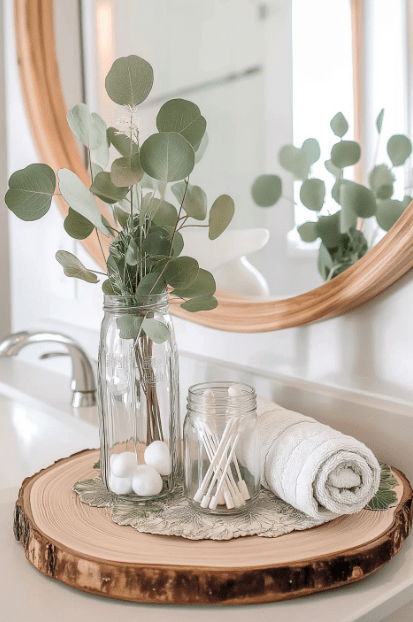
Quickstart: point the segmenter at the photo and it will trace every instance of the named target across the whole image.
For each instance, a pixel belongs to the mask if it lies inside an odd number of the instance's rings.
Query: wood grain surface
[[[413,201],[386,236],[360,260],[350,268],[329,282],[304,294],[281,300],[251,300],[235,297],[225,292],[217,292],[219,304],[215,311],[192,313],[185,311],[176,304],[170,305],[173,314],[205,326],[225,331],[246,332],[264,332],[302,325],[336,316],[355,308],[382,292],[413,267]],[[27,114],[40,160],[55,169],[67,168],[73,171],[86,183],[89,177],[66,120],[66,110],[58,68],[53,20],[53,0],[15,0],[16,39],[21,82]],[[81,243],[102,268],[106,270],[96,235],[92,235]],[[359,0],[352,0],[353,25],[356,33],[354,41],[353,53],[360,43],[357,37],[360,4]],[[56,200],[62,212],[66,216],[68,207],[62,197],[57,196]],[[356,108],[362,109],[361,94]],[[102,236],[103,245],[107,248],[107,240]]]
[[[71,488],[77,481],[97,476],[93,466],[99,455],[98,450],[86,450],[58,462],[24,481],[16,505],[14,529],[16,538],[23,544],[27,559],[43,574],[80,590],[113,598],[149,603],[204,604],[240,605],[285,600],[346,585],[364,578],[387,563],[400,549],[411,528],[412,518],[412,490],[404,475],[393,468],[393,472],[399,483],[395,489],[398,495],[398,505],[384,512],[363,511],[355,515],[341,517],[319,527],[274,538],[246,537],[220,542],[210,540],[194,541],[181,538],[140,533],[130,527],[122,527],[112,522],[108,510],[83,505]]]

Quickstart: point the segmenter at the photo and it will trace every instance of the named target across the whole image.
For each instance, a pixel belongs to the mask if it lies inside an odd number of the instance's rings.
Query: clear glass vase
[[[103,482],[109,490],[126,499],[151,499],[163,497],[174,489],[181,467],[181,431],[179,407],[178,357],[172,322],[169,311],[167,293],[140,298],[138,302],[134,296],[104,296],[104,318],[102,322],[98,364],[98,384],[101,456],[100,457]],[[144,319],[159,320],[169,329],[169,337],[160,344],[148,337],[141,327]]]

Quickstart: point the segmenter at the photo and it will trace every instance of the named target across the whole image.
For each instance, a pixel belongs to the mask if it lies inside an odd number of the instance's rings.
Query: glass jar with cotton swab
[[[258,497],[260,486],[260,435],[257,415],[255,390],[246,384],[231,382],[212,382],[194,385],[188,389],[187,413],[184,425],[184,486],[186,496],[193,507],[200,511],[212,514],[231,515],[240,514],[249,510]]]

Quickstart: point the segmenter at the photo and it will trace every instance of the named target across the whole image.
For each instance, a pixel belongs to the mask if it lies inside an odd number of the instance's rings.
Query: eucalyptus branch
[[[92,168],[91,153],[90,148],[87,148],[88,158],[89,169],[90,171],[91,183],[93,184],[94,181]]]
[[[105,262],[106,264],[107,262],[107,260],[104,253],[102,244],[100,239],[99,232],[97,228],[95,228],[95,229],[99,243],[99,244],[103,258]]]

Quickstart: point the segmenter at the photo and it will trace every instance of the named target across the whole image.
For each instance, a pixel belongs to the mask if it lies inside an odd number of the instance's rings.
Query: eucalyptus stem
[[[99,244],[103,258],[105,262],[106,264],[107,262],[107,260],[105,256],[102,244],[100,239],[99,232],[97,228],[95,228],[95,229],[99,243]]]

